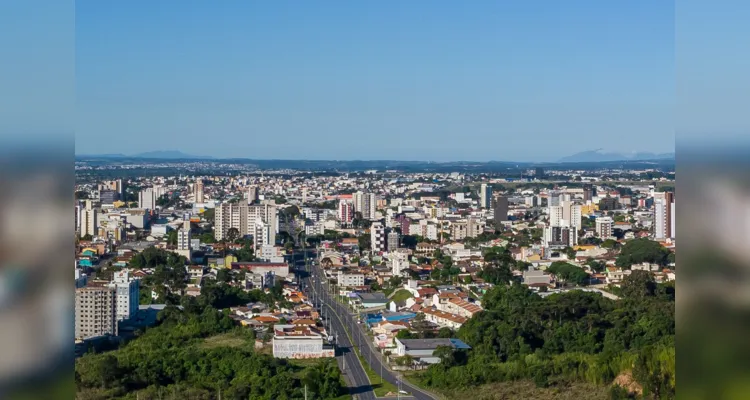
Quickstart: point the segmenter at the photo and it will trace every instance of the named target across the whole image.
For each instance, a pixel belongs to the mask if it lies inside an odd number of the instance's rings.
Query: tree
[[[417,336],[407,329],[403,329],[397,332],[396,338],[401,339],[413,339],[417,338]]]
[[[634,264],[645,263],[643,262],[658,264],[663,266],[668,264],[670,251],[657,242],[651,240],[647,238],[641,238],[628,241],[623,247],[619,255],[616,260],[616,265],[627,268]]]
[[[600,273],[604,271],[606,267],[606,263],[602,261],[597,261],[592,258],[589,258],[586,263],[591,269],[592,270],[597,273]]]
[[[252,245],[252,241],[247,240],[241,249],[237,251],[235,255],[236,255],[239,262],[250,262],[255,260],[254,251]]]
[[[130,202],[128,206],[130,208],[137,208],[138,206],[138,202]]]
[[[81,384],[91,387],[98,387],[107,388],[118,385],[117,384],[120,373],[118,358],[111,354],[106,354],[92,360],[93,362],[87,363],[83,363],[83,367],[79,369],[78,364],[76,366],[76,372]]]
[[[230,270],[223,268],[218,270],[217,275],[217,281],[222,282],[227,282],[227,283],[232,281],[232,278]]]
[[[176,245],[177,243],[178,235],[176,230],[170,230],[167,235],[167,244],[170,245]]]
[[[81,237],[81,240],[86,241],[91,241],[93,239],[92,235],[88,234],[86,234]]]
[[[294,246],[294,243],[290,241],[289,241],[284,244],[284,246],[285,250],[289,251],[293,250]]]
[[[417,237],[412,235],[405,235],[403,236],[402,237],[402,245],[406,248],[413,249],[417,246],[418,241]]]
[[[583,269],[577,266],[564,262],[557,261],[552,263],[547,269],[548,272],[556,276],[559,280],[582,286],[588,284],[590,277]]]
[[[227,234],[227,241],[231,242],[235,242],[240,236],[240,231],[236,228],[233,227],[228,229]]]
[[[656,291],[656,284],[654,278],[650,272],[641,270],[636,270],[631,272],[631,274],[625,277],[621,285],[623,294],[625,297],[637,299],[641,300],[646,297],[651,297],[655,295]]]
[[[213,223],[215,219],[215,209],[213,208],[208,208],[210,209],[205,209],[202,215],[205,220],[211,223]]]
[[[453,366],[454,362],[454,349],[449,346],[438,346],[433,352],[433,356],[440,358],[441,364],[445,367],[449,367]]]
[[[576,251],[571,247],[566,247],[564,250],[564,252],[569,260],[574,260],[576,256]]]
[[[358,243],[360,251],[360,253],[365,250],[369,250],[371,247],[371,236],[368,234],[363,234],[358,237]]]
[[[452,338],[454,334],[454,333],[450,328],[446,327],[443,327],[438,330],[437,338]]]
[[[209,232],[207,233],[205,233],[200,236],[200,240],[202,243],[209,244],[215,243],[215,241],[216,241],[213,233]]]
[[[411,324],[412,328],[416,331],[418,337],[422,339],[427,338],[430,336],[428,332],[432,331],[430,323],[426,321],[426,317],[424,313],[418,313],[414,319],[413,319]]]

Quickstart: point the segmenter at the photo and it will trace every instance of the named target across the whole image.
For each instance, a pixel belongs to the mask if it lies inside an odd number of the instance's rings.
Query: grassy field
[[[233,332],[228,332],[228,333],[212,336],[205,339],[204,342],[200,344],[201,347],[206,348],[229,347],[237,348],[245,346],[254,347],[254,343],[241,335],[237,333]]]
[[[546,400],[605,400],[610,398],[608,387],[594,385],[586,383],[577,383],[545,388],[540,388],[530,381],[517,381],[513,382],[502,382],[455,390],[437,390],[433,388],[427,388],[447,400],[459,399],[484,400],[506,400],[523,399]],[[403,375],[412,383],[421,387],[417,373],[411,372]]]
[[[397,302],[404,301],[414,296],[413,295],[412,293],[405,289],[399,289],[391,298],[392,301]]]

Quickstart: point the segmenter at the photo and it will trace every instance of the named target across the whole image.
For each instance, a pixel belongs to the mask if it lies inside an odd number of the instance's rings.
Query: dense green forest
[[[655,398],[674,398],[675,392],[675,308],[673,284],[657,285],[647,272],[636,271],[623,282],[623,299],[616,301],[605,298],[596,293],[577,291],[556,294],[543,298],[521,285],[498,286],[487,293],[483,300],[485,310],[464,324],[458,332],[458,336],[473,348],[466,353],[442,353],[443,362],[430,367],[418,377],[425,385],[440,389],[468,388],[489,383],[530,379],[541,387],[563,385],[574,382],[586,382],[601,385],[609,385],[621,374],[627,374],[642,387],[643,395]],[[615,397],[625,394],[615,388],[612,392]]]

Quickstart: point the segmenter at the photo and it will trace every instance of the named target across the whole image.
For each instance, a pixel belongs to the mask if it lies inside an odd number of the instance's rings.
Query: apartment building
[[[157,186],[152,187],[144,189],[139,192],[139,208],[144,209],[152,210],[156,209],[157,204],[157,200],[166,193],[163,187]]]
[[[128,270],[124,270],[115,272],[112,283],[108,286],[115,290],[115,301],[116,317],[117,321],[126,320],[130,319],[135,315],[139,308],[140,293],[139,286],[139,280],[131,277]]]
[[[597,235],[601,238],[607,238],[613,236],[614,224],[614,220],[610,217],[597,217],[595,223],[595,227]]]
[[[204,185],[203,180],[199,178],[200,179],[197,179],[193,186],[194,202],[199,204],[204,203]]]
[[[116,300],[115,288],[106,286],[92,286],[79,287],[75,292],[75,338],[80,340],[107,335],[112,335],[116,336],[118,333],[117,325]]]
[[[376,222],[371,225],[370,229],[371,241],[371,251],[374,253],[384,252],[386,249],[386,241],[385,228],[382,223]]]
[[[376,195],[373,193],[365,193],[361,191],[356,191],[352,197],[353,199],[354,211],[361,213],[363,219],[371,220],[375,219],[376,213],[376,205],[377,207]]]
[[[484,209],[490,208],[492,204],[492,187],[483,182],[480,187],[480,207]]]
[[[364,274],[360,273],[347,273],[339,270],[337,277],[337,281],[339,286],[349,287],[364,286],[365,282],[365,278]]]
[[[387,249],[390,253],[391,252],[399,248],[400,246],[400,236],[397,231],[392,231],[388,233],[387,238]]]
[[[351,224],[354,216],[354,205],[351,201],[347,200],[340,200],[338,206],[338,218],[341,223],[346,225]]]
[[[654,194],[654,236],[656,240],[662,240],[675,237],[675,208],[674,193],[670,192],[658,192]]]
[[[495,201],[494,214],[494,220],[495,228],[498,229],[501,227],[503,222],[508,221],[509,201],[508,197],[502,196],[498,196]]]
[[[249,205],[242,203],[222,203],[215,208],[215,239],[220,240],[225,238],[230,228],[234,228],[238,230],[240,236],[254,235],[254,244],[258,248],[265,244],[275,244],[275,236],[278,231],[278,211],[276,206],[268,204]]]
[[[84,208],[80,212],[80,229],[79,236],[83,237],[87,235],[97,236],[98,232],[98,210],[93,207],[93,202],[90,200],[86,200]]]

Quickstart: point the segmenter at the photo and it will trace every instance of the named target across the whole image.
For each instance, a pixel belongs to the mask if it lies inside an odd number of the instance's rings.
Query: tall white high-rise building
[[[563,208],[562,209],[562,219],[568,222],[569,226],[580,230],[582,227],[582,209],[580,205],[576,204],[569,200],[562,200],[559,207]]]
[[[558,205],[558,206],[548,206],[549,214],[549,226],[554,227],[558,227],[563,226],[564,216],[563,207]]]
[[[194,184],[193,188],[195,203],[199,204],[204,202],[204,187],[203,180],[198,178]]]
[[[241,236],[258,234],[257,227],[259,223],[267,224],[270,227],[269,240],[271,244],[275,243],[275,236],[279,229],[278,222],[278,211],[275,205],[267,204],[260,204],[250,205],[243,203],[223,203],[215,207],[215,237],[218,241],[224,239],[231,228],[236,228]]]
[[[191,231],[189,227],[189,222],[185,222],[188,226],[187,228],[183,227],[177,231],[177,253],[183,255],[190,259],[191,243]]]
[[[480,207],[486,209],[491,208],[492,202],[492,187],[483,182],[480,188]]]
[[[674,194],[670,192],[656,192],[654,195],[654,237],[658,240],[662,240],[675,237],[675,207]]]
[[[275,245],[275,233],[273,229],[270,224],[262,222],[261,220],[256,220],[254,226],[253,239],[254,250],[258,253],[263,247],[267,247]]]
[[[152,188],[148,188],[144,189],[139,192],[139,208],[152,210],[156,209],[157,201],[165,192],[163,188],[158,186]]]
[[[81,218],[82,218],[81,214],[83,209],[83,205],[80,201],[76,201],[75,207],[74,207],[75,229],[76,234],[80,236],[81,228]]]
[[[373,220],[375,218],[377,201],[375,193],[366,193],[359,191],[353,194],[354,211],[361,213],[363,219],[369,220]]]
[[[139,280],[130,278],[128,270],[124,270],[115,272],[113,280],[109,286],[115,290],[115,299],[116,317],[117,321],[126,320],[131,319],[137,312],[139,308]]]
[[[98,230],[98,211],[94,208],[91,200],[85,200],[85,207],[81,210],[80,215],[80,230],[79,235],[82,237],[87,235],[91,235],[92,237],[97,236]]]
[[[388,256],[388,262],[390,265],[393,276],[401,276],[401,274],[409,268],[409,261],[408,259],[409,255],[408,250],[404,249],[399,249],[389,253]]]

